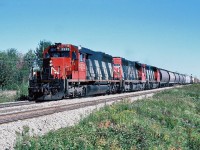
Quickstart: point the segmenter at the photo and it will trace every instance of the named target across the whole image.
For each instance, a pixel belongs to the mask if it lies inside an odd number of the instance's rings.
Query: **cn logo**
[[[54,74],[59,74],[59,70],[58,72],[54,67],[51,67],[51,73],[54,72]]]
[[[59,69],[58,67],[58,71],[53,67],[52,60],[50,60],[49,65],[51,68],[51,75],[53,73],[58,75],[59,73]]]

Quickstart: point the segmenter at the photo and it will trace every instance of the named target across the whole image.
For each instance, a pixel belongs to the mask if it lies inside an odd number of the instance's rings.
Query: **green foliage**
[[[23,126],[23,130],[22,133],[16,132],[16,136],[17,134],[18,136],[16,143],[20,143],[23,142],[23,145],[30,145],[29,140],[30,140],[29,131],[29,127],[27,126]],[[22,146],[23,147],[18,147],[18,149],[20,149],[24,147]],[[20,136],[21,135],[23,136]]]
[[[24,83],[26,84],[21,84],[19,87],[18,92],[17,90],[16,100],[20,101],[21,100],[27,100],[28,96],[28,83]]]
[[[16,91],[11,91],[7,92],[9,91],[6,92],[0,91],[0,103],[11,102],[15,100],[16,98]]]
[[[23,55],[19,53],[18,53],[16,49],[8,49],[7,51],[1,52],[0,53],[0,70],[1,68],[0,77],[0,85],[2,89],[13,90],[18,90],[19,85],[25,82],[29,82],[28,81],[29,68],[25,68],[26,64],[26,63],[23,58]]]
[[[36,58],[37,62],[37,63],[41,68],[42,63],[41,65],[41,60],[43,56],[43,54],[42,56],[43,52],[48,46],[52,45],[52,42],[51,41],[41,40],[38,45],[38,47],[37,47],[35,52],[37,60]]]
[[[57,131],[51,132],[46,135],[39,137],[33,137],[27,140],[27,137],[16,144],[16,149],[114,149],[112,150],[121,149],[193,149],[195,150],[200,148],[200,118],[199,114],[200,98],[200,85],[192,85],[177,89],[168,90],[155,95],[153,98],[141,100],[131,103],[127,101],[110,106],[107,106],[96,112],[91,114],[77,125],[73,127],[64,128]]]
[[[29,50],[26,54],[22,54],[17,51],[16,49],[12,48],[5,51],[0,51],[0,89],[3,90],[16,90],[17,92],[16,99],[13,99],[12,101],[17,100],[25,99],[28,93],[28,81],[31,69],[31,68],[36,60],[40,59],[42,55],[43,47],[45,48],[51,44],[51,42],[43,40],[39,42],[38,46],[35,51],[31,50]],[[0,102],[5,102],[7,98],[7,101],[11,101],[10,98],[12,97],[6,96],[1,96],[0,98]],[[35,57],[37,53],[38,57]]]
[[[24,56],[23,58],[24,64],[22,68],[21,67],[21,72],[23,75],[25,77],[23,82],[26,83],[28,82],[28,80],[31,68],[33,67],[33,64],[36,58],[36,56],[33,50],[29,50]]]
[[[2,89],[8,85],[12,85],[10,84],[13,83],[14,80],[17,75],[18,71],[17,66],[18,63],[19,65],[19,54],[18,54],[16,49],[8,49],[7,51],[1,52],[0,53],[0,71],[1,69],[0,74],[0,85]]]

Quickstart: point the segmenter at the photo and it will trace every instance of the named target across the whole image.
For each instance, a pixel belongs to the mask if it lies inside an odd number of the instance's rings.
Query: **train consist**
[[[111,56],[102,52],[97,52],[86,48],[80,47],[75,46],[70,44],[66,44],[56,43],[57,44],[48,47],[43,53],[43,65],[41,71],[34,72],[32,68],[32,74],[29,81],[29,96],[30,100],[42,101],[47,100],[56,100],[71,97],[78,97],[87,96],[116,93],[149,89],[152,89],[169,86],[172,86],[176,84],[185,84],[194,83],[195,79],[191,76],[186,75],[170,71],[134,61],[127,60],[124,58]]]

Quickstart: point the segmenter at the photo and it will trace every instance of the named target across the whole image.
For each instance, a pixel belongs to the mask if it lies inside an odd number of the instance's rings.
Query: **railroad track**
[[[0,108],[4,108],[18,106],[28,105],[35,104],[35,102],[34,101],[30,101],[26,100],[27,101],[23,101],[11,102],[1,103],[0,106]]]
[[[162,91],[167,89],[165,88],[161,89],[156,89],[148,91],[141,91],[136,93],[125,95],[109,98],[104,98],[92,101],[87,101],[70,104],[58,105],[59,106],[48,107],[31,110],[24,111],[5,114],[0,115],[0,124],[3,124],[16,121],[21,120],[29,119],[38,117],[52,114],[60,112],[62,112],[77,109],[86,107],[90,106],[94,106],[100,104],[119,101],[125,99],[130,98],[152,94]],[[166,88],[168,89],[170,89],[171,88]]]

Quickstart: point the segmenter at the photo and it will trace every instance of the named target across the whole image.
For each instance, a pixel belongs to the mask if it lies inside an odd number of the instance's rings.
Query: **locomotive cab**
[[[37,80],[33,80],[33,78],[29,80],[29,95],[30,99],[37,100],[54,100],[61,99],[67,95],[66,86],[68,86],[67,84],[67,80],[74,80],[78,81],[85,80],[86,78],[86,73],[85,54],[79,51],[78,47],[69,44],[65,44],[57,43],[56,44],[48,47],[43,53],[43,65],[41,71]]]
[[[62,44],[58,43],[58,44],[51,46],[44,51],[43,56],[43,68],[44,74],[49,75],[49,77],[57,78],[62,79],[66,79],[64,78],[71,79],[75,79],[73,80],[80,79],[85,80],[86,76],[85,70],[86,72],[85,58],[85,54],[79,52],[78,47],[72,45],[66,44]]]
[[[122,58],[118,57],[114,57],[113,60],[113,76],[114,80],[122,80],[123,78],[122,63]]]

